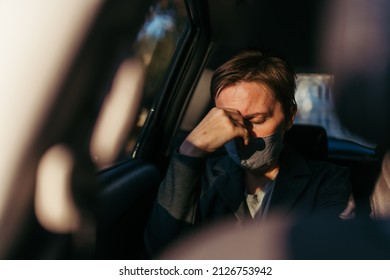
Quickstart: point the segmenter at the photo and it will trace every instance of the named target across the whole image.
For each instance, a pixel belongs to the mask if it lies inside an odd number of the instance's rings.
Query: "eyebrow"
[[[270,115],[270,113],[269,112],[266,112],[262,113],[256,113],[243,116],[246,119],[251,119],[257,117],[265,117]]]

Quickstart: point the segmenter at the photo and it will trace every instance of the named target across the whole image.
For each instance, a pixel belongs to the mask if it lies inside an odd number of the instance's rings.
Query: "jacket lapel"
[[[281,209],[284,211],[288,211],[292,210],[309,184],[311,176],[311,172],[304,158],[296,152],[287,147],[284,151],[281,158],[279,173],[275,184],[275,188],[271,200],[270,208],[273,210],[277,209]]]

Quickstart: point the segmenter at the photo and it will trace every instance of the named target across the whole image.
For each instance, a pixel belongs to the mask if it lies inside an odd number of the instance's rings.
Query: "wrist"
[[[179,149],[179,153],[184,155],[193,157],[197,157],[201,158],[202,157],[206,157],[209,153],[206,151],[198,147],[189,141],[188,140],[184,140]]]

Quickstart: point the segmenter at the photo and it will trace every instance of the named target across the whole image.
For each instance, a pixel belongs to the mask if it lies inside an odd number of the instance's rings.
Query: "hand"
[[[249,132],[245,125],[245,120],[239,111],[231,109],[222,109],[214,107],[194,129],[187,137],[180,147],[179,152],[186,155],[198,157],[202,157],[216,150],[225,144],[225,143],[234,138],[239,137],[243,138],[245,144],[248,144],[249,138]]]

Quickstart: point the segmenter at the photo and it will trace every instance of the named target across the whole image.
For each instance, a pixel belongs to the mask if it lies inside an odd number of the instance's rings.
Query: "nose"
[[[249,121],[250,120],[244,119],[244,124],[248,132],[250,137],[257,137],[257,136],[254,130],[253,129],[253,124]]]

